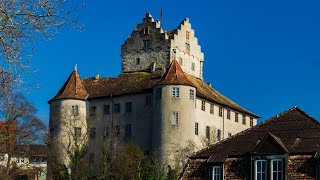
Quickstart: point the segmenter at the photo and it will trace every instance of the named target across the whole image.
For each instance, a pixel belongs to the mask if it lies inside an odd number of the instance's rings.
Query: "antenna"
[[[161,7],[160,18],[160,25],[162,29],[163,19],[163,9]]]

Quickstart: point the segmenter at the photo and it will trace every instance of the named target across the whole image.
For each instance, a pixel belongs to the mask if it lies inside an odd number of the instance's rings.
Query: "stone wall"
[[[313,157],[312,155],[293,155],[295,156],[290,156],[288,160],[288,179],[293,180],[308,179],[316,179],[316,161]]]

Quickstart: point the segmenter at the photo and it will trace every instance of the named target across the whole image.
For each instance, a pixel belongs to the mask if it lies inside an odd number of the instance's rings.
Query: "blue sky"
[[[314,117],[320,119],[320,110],[318,104],[320,100],[320,21],[320,1],[280,1],[212,0],[203,1],[179,0],[172,1],[168,0],[105,1],[101,0],[83,0],[84,8],[79,11],[80,22],[85,28],[84,33],[70,30],[62,30],[50,41],[36,41],[32,64],[39,87],[31,90],[27,95],[38,110],[38,116],[47,123],[49,115],[49,106],[47,101],[55,95],[73,70],[76,63],[82,77],[93,77],[97,72],[102,76],[117,76],[121,70],[121,46],[137,24],[142,22],[146,12],[150,12],[155,19],[159,19],[161,7],[164,13],[163,26],[165,30],[176,28],[183,19],[188,17],[205,55],[204,70],[204,78],[206,82],[211,82],[213,87],[226,96],[247,109],[261,116],[262,121],[294,106],[298,106]]]

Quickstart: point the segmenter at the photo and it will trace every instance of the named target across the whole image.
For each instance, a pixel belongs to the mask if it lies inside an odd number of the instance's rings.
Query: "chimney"
[[[98,74],[95,75],[95,80],[98,80],[100,77],[100,75]]]

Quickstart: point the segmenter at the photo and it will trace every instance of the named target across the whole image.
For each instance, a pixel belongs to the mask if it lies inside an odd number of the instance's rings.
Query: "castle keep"
[[[194,31],[188,19],[183,20],[177,29],[167,31],[162,29],[160,22],[153,19],[148,12],[142,23],[137,25],[130,36],[122,46],[121,52],[122,56],[122,72],[118,77],[110,78],[98,77],[81,79],[79,72],[75,69],[57,94],[49,101],[50,107],[50,135],[52,142],[52,148],[65,163],[70,163],[65,148],[76,142],[89,144],[89,163],[99,164],[102,158],[100,150],[105,143],[120,144],[131,142],[137,144],[146,152],[156,152],[163,158],[163,162],[170,161],[173,148],[188,146],[189,141],[198,146],[202,145],[203,139],[209,139],[219,141],[251,127],[256,125],[258,116],[242,107],[221,94],[214,89],[203,80],[203,67],[204,57]]]

